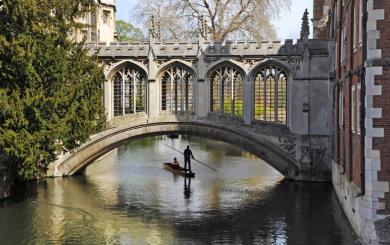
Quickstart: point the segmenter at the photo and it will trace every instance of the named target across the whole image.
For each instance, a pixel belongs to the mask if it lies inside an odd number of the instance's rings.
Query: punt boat
[[[173,168],[173,164],[171,163],[163,163],[163,168],[175,174],[180,175],[184,177],[194,178],[195,177],[195,173],[193,172],[191,173],[185,171],[188,170],[180,166],[179,167],[178,169]]]

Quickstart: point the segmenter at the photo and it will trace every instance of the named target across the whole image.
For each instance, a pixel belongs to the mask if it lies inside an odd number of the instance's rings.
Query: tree
[[[117,33],[117,37],[118,41],[123,42],[134,42],[141,41],[144,39],[142,31],[138,28],[134,26],[130,23],[128,23],[122,20],[118,20],[114,23],[116,24],[115,28]]]
[[[188,0],[145,0],[137,5],[137,18],[146,23],[149,15],[159,15],[162,35],[166,39],[176,39],[193,37],[197,35],[198,31],[198,23],[202,22],[202,17],[206,20],[208,32],[212,41],[225,41],[227,38],[236,39],[240,38],[261,40],[262,39],[271,39],[275,38],[275,29],[271,21],[278,17],[282,8],[289,8],[291,0]]]
[[[96,56],[90,57],[82,44],[72,43],[68,38],[68,33],[75,28],[79,28],[80,24],[74,21],[84,15],[87,7],[92,1],[82,0],[2,0],[0,9],[0,155],[5,155],[10,162],[12,168],[19,179],[24,180],[33,180],[44,176],[49,163],[55,160],[59,154],[71,151],[87,140],[90,135],[101,130],[105,127],[105,116],[102,96],[103,72],[98,63]]]

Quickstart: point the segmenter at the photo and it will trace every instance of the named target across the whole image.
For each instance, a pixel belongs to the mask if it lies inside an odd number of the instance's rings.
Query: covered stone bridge
[[[266,42],[210,42],[201,38],[195,42],[161,42],[152,34],[148,43],[111,43],[87,44],[91,54],[97,54],[105,72],[104,97],[105,110],[111,128],[95,136],[78,150],[67,156],[63,156],[50,166],[49,175],[71,175],[83,169],[95,159],[126,141],[150,135],[177,133],[199,135],[235,144],[265,160],[289,179],[312,181],[330,181],[330,167],[332,131],[333,59],[334,43],[329,41],[308,39],[308,34],[303,33],[301,39],[294,43],[293,40]]]

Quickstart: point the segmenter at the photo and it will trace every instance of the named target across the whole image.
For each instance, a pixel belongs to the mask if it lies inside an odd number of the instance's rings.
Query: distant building
[[[318,38],[328,38],[335,41],[336,45],[335,65],[334,74],[335,79],[334,90],[334,129],[333,182],[337,195],[352,226],[365,244],[390,244],[390,194],[389,190],[390,174],[390,52],[390,0],[314,0],[314,36]],[[327,36],[323,36],[326,29]]]
[[[84,40],[87,42],[97,43],[100,42],[111,42],[115,41],[115,15],[116,9],[115,4],[115,0],[94,0],[95,4],[94,3],[93,9],[91,6],[91,11],[85,14],[84,18],[80,19],[80,22],[87,25],[85,28],[71,32],[71,38],[76,42],[80,42]]]

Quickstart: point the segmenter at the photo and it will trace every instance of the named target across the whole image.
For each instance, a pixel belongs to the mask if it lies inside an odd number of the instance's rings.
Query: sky
[[[309,18],[312,18],[313,4],[313,0],[291,0],[292,4],[290,10],[286,10],[281,13],[279,19],[274,21],[275,26],[277,31],[277,35],[280,40],[289,39],[298,39],[300,35],[301,21],[304,11],[307,8],[309,12]],[[138,2],[143,0],[116,0],[117,13],[116,14],[116,19],[120,19],[122,20],[129,21],[139,27],[139,23],[137,23],[132,13],[135,6]]]

